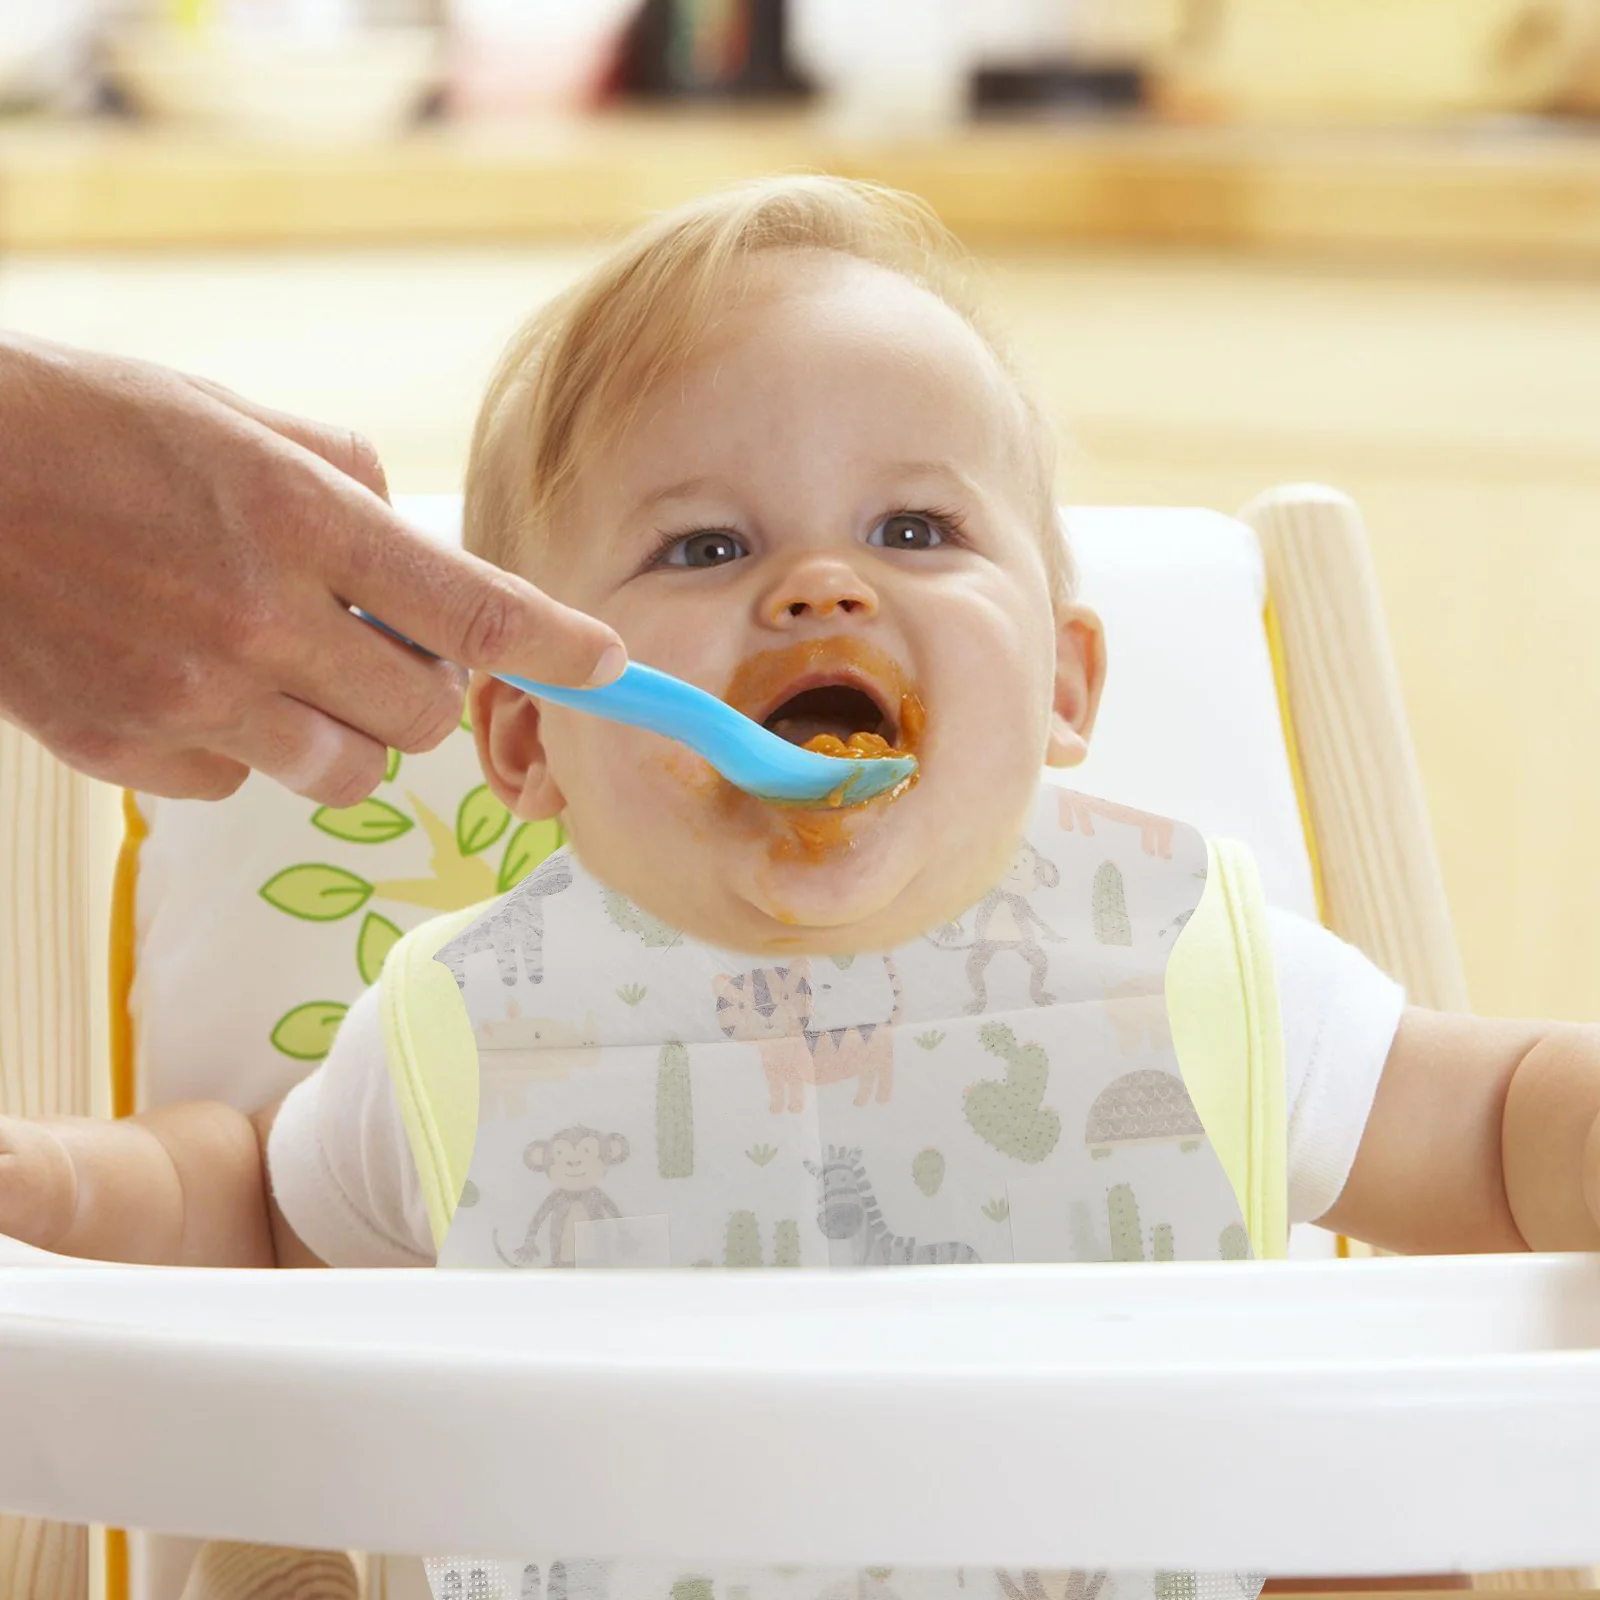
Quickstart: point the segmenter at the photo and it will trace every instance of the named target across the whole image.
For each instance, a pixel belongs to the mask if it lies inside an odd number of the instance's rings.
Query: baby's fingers
[[[1585,1198],[1591,1218],[1596,1228],[1600,1230],[1600,1116],[1597,1116],[1588,1133],[1582,1156],[1582,1169]]]
[[[0,1233],[40,1249],[50,1249],[69,1232],[76,1207],[76,1177],[72,1161],[61,1141],[49,1127],[14,1118],[0,1117]]]

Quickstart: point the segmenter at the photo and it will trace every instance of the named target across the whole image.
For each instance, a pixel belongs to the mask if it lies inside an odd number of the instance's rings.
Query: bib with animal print
[[[1163,982],[1169,956],[1206,887],[1207,845],[1191,828],[1046,785],[1007,876],[957,921],[885,955],[747,959],[686,938],[600,883],[563,851],[438,953],[462,991],[479,1050],[480,1117],[470,1172],[438,1261],[445,1268],[847,1268],[980,1263],[1242,1259],[1250,1250],[1238,1200],[1183,1084],[1168,1022]],[[439,1600],[555,1600],[582,1588],[585,1600],[1206,1600],[1255,1600],[1258,1578],[1180,1573],[766,1569],[613,1562],[559,1548],[559,1530],[540,1530],[555,1543],[520,1564],[433,1562],[430,1571]]]

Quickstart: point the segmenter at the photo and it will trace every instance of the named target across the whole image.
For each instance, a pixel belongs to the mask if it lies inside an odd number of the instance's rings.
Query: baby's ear
[[[565,807],[565,800],[551,777],[542,737],[541,712],[537,702],[521,691],[483,673],[474,673],[469,690],[471,724],[481,768],[492,791],[515,815],[525,820],[540,821],[558,817]]]
[[[1085,760],[1105,678],[1105,651],[1103,625],[1093,609],[1078,603],[1060,603],[1056,609],[1056,664],[1052,718],[1045,762],[1052,767],[1073,767]]]

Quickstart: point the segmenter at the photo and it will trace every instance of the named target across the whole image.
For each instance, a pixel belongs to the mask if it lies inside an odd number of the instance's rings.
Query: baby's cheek
[[[607,818],[607,827],[630,830],[634,841],[643,845],[659,871],[658,851],[670,855],[686,847],[697,848],[727,832],[722,813],[729,785],[702,759],[675,741],[635,732],[607,751],[603,763],[597,762],[589,804]]]
[[[963,756],[984,751],[986,758],[1002,762],[1020,754],[1029,760],[1042,759],[1053,696],[1051,674],[1053,659],[1044,659],[1038,650],[1023,647],[1014,639],[991,641],[990,648],[943,652],[937,690],[930,695],[929,730],[942,754],[953,748]]]
[[[633,808],[635,792],[641,787],[640,748],[645,736],[633,730],[583,716],[580,726],[568,725],[546,743],[551,773],[566,801],[568,814],[592,837],[610,830],[612,818],[624,819]]]
[[[682,839],[681,808],[683,788],[667,771],[664,756],[649,747],[646,736],[612,726],[615,742],[598,741],[596,747],[568,754],[574,758],[563,791],[568,803],[563,822],[589,869],[614,882],[634,882],[641,873],[652,883],[660,874],[663,835]]]
[[[668,742],[650,755],[647,765],[653,775],[676,790],[703,800],[712,797],[718,786],[718,776],[706,762],[680,745]]]

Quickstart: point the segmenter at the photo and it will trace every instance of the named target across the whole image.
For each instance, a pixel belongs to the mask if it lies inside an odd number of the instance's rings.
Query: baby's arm
[[[121,1120],[67,1119],[37,1122],[0,1117],[0,1232],[42,1249],[71,1256],[141,1264],[232,1267],[320,1266],[294,1234],[273,1201],[262,1155],[278,1106],[251,1117],[220,1103],[196,1101]]]
[[[1384,1248],[1410,1253],[1469,1253],[1511,1250],[1600,1250],[1600,1028],[1500,1021],[1409,1010],[1399,1025],[1348,1183],[1322,1225]]]

